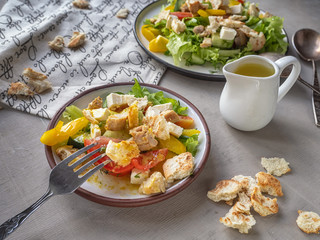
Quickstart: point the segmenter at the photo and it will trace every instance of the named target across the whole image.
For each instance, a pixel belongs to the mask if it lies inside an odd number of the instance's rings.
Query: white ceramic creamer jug
[[[300,74],[301,68],[299,61],[295,57],[289,56],[284,57],[274,62],[262,56],[250,55],[241,58],[233,62],[226,64],[223,69],[223,73],[226,78],[226,83],[220,97],[220,111],[225,121],[234,128],[245,131],[252,131],[260,129],[266,126],[271,120],[275,112],[277,103],[282,99],[294,84]],[[262,65],[268,68],[273,68],[274,72],[272,75],[265,77],[259,77],[242,75],[234,73],[242,64],[257,64]],[[280,86],[280,73],[289,65],[293,65],[292,71],[285,81]]]

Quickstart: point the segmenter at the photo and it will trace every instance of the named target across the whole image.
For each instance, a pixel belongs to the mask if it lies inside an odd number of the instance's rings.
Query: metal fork
[[[86,172],[90,166],[96,162],[105,155],[103,154],[89,161],[82,166],[75,170],[74,169],[86,160],[101,150],[101,147],[87,154],[72,164],[68,164],[73,160],[80,155],[93,147],[97,144],[95,143],[87,146],[74,153],[62,161],[54,167],[51,171],[49,179],[49,186],[47,192],[37,201],[24,211],[9,219],[0,226],[0,240],[4,239],[16,229],[36,210],[48,199],[55,195],[59,195],[71,193],[73,192],[91,176],[97,171],[103,167],[105,163],[100,163],[88,172]]]

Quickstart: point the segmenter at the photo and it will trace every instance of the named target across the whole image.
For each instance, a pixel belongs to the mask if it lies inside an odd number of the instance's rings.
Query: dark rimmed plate
[[[145,39],[141,32],[141,28],[144,24],[143,23],[145,19],[149,19],[159,14],[163,6],[167,4],[167,0],[161,0],[152,3],[148,5],[143,9],[141,11],[136,18],[134,26],[134,34],[136,39],[139,44],[147,54],[161,63],[165,65],[174,71],[182,74],[189,77],[202,80],[221,81],[225,82],[225,77],[223,76],[222,71],[216,73],[212,73],[213,68],[211,63],[207,63],[203,65],[198,65],[186,66],[182,61],[179,66],[175,65],[171,56],[167,56],[161,53],[155,53],[148,50],[149,41]],[[289,41],[286,33],[283,28],[283,32],[286,36],[285,41]]]
[[[182,106],[188,106],[188,115],[194,119],[196,128],[201,131],[199,138],[200,143],[198,152],[195,157],[195,168],[192,175],[180,181],[168,188],[165,193],[148,196],[139,194],[136,187],[132,187],[132,185],[128,185],[126,179],[118,178],[100,173],[96,174],[93,180],[85,182],[82,186],[75,191],[75,193],[91,201],[106,205],[120,207],[135,207],[147,205],[159,202],[169,198],[180,192],[188,186],[198,177],[206,162],[210,151],[210,135],[207,124],[199,110],[189,101],[185,98],[171,90],[162,87],[149,84],[141,84],[139,85],[146,87],[150,92],[163,91],[166,96],[172,98],[179,100]],[[69,101],[57,112],[49,123],[48,130],[56,126],[56,125],[59,120],[63,120],[62,114],[66,107],[73,104],[82,109],[87,107],[88,103],[98,96],[106,97],[108,93],[115,92],[128,92],[134,83],[119,83],[96,87],[88,90],[76,96]],[[59,159],[55,153],[54,148],[45,145],[45,151],[48,162],[52,169],[59,161]]]

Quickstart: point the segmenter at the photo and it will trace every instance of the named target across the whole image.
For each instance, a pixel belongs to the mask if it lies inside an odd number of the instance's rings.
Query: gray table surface
[[[30,239],[34,240],[73,239],[81,240],[88,239],[320,239],[315,235],[308,235],[299,230],[295,222],[298,209],[314,211],[320,214],[319,168],[320,154],[320,129],[315,126],[311,103],[312,92],[298,81],[290,91],[278,105],[275,116],[269,125],[261,130],[253,132],[242,132],[229,127],[222,118],[219,111],[219,99],[224,83],[205,81],[189,78],[168,70],[161,80],[160,85],[178,92],[195,104],[203,114],[210,129],[212,143],[210,156],[202,173],[188,188],[168,200],[149,206],[137,208],[117,208],[100,205],[82,198],[75,194],[59,196],[49,200],[7,239]],[[4,107],[0,112],[0,223],[23,210],[39,198],[46,190],[50,169],[46,160],[43,147],[39,140],[49,121]],[[254,176],[257,172],[265,170],[260,165],[260,157],[276,157],[283,157],[290,162],[291,172],[279,178],[283,187],[284,196],[278,198],[279,206],[279,213],[265,218],[253,213],[257,222],[248,235],[240,234],[237,230],[224,227],[218,220],[230,209],[228,205],[211,202],[205,195],[220,179],[227,179],[239,174]],[[319,18],[320,0],[269,0],[263,1],[259,0],[260,7],[276,15],[284,17],[284,27],[290,39],[289,55],[298,56],[292,51],[291,38],[295,31],[301,28],[312,28],[320,32]],[[312,83],[312,75],[311,64],[302,61],[302,76],[307,82]]]

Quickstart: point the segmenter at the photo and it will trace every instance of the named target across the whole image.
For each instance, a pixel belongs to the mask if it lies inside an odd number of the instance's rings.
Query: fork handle
[[[52,189],[48,188],[47,192],[37,201],[28,208],[22,212],[13,217],[9,219],[1,225],[0,226],[0,240],[3,240],[24,222],[31,214],[41,206],[44,202],[50,198],[53,194]]]

